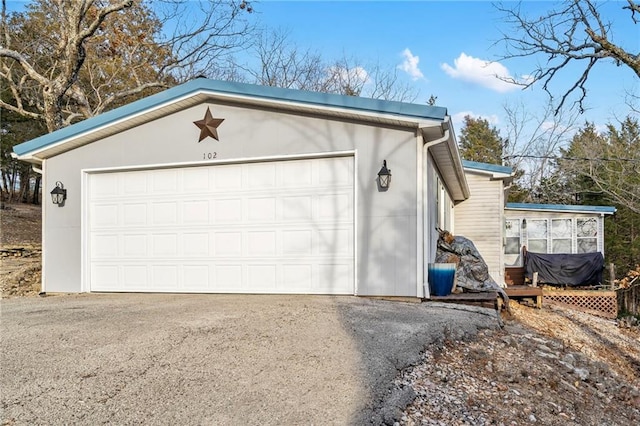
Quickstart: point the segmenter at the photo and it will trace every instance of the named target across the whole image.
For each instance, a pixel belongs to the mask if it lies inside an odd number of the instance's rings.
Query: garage
[[[449,115],[443,107],[197,78],[15,146],[13,155],[42,173],[42,188],[51,194],[43,204],[43,262],[42,293],[116,292],[322,294],[419,298],[427,295],[427,265],[435,257],[436,226],[451,227],[452,207],[470,196]]]
[[[354,294],[354,156],[271,161],[124,171],[86,171],[86,264],[88,291],[147,292],[261,293]]]

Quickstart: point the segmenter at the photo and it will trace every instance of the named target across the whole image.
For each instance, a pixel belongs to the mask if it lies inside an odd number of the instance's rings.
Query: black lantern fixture
[[[64,204],[64,202],[66,199],[67,190],[63,188],[63,184],[59,181],[57,181],[55,185],[55,188],[51,191],[52,201],[52,202],[60,207]]]
[[[389,188],[391,177],[391,173],[390,169],[387,168],[387,164],[386,160],[383,161],[383,165],[382,167],[378,173],[378,181],[379,185],[382,190],[386,190]]]

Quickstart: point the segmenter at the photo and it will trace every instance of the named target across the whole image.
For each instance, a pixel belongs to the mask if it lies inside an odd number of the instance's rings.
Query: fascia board
[[[62,146],[84,137],[88,137],[87,143],[93,142],[89,135],[102,131],[111,126],[122,124],[147,114],[151,114],[178,102],[183,102],[191,98],[195,99],[204,98],[192,104],[202,103],[210,99],[232,100],[282,108],[286,107],[303,109],[320,114],[329,115],[341,113],[360,120],[376,122],[387,121],[413,128],[418,128],[422,122],[426,120],[443,121],[447,109],[440,107],[431,107],[427,109],[422,105],[354,97],[243,84],[197,79],[153,95],[21,144],[14,147],[14,152],[18,158],[26,161],[41,160],[44,156],[38,156],[45,151]],[[149,119],[157,119],[157,115]],[[429,110],[428,116],[424,115]]]

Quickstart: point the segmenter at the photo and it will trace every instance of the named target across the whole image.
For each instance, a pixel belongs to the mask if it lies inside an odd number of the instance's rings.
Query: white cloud
[[[370,82],[370,77],[368,72],[362,67],[347,68],[336,66],[328,68],[329,75],[338,81],[346,83],[350,83],[355,86],[359,86],[366,83]]]
[[[516,80],[510,74],[508,69],[498,62],[487,61],[469,56],[462,52],[459,57],[454,60],[454,66],[445,63],[440,66],[447,74],[453,78],[480,85],[500,93],[504,93],[520,89],[522,87],[515,84],[509,83],[503,80]],[[526,83],[528,80],[520,80],[519,83]]]
[[[404,60],[398,67],[400,69],[406,72],[414,81],[425,77],[420,70],[418,66],[419,62],[419,56],[414,56],[411,51],[407,48],[405,48],[402,53]]]

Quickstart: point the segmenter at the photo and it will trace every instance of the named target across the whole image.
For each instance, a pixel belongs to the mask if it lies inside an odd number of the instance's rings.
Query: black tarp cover
[[[546,254],[531,252],[527,252],[525,259],[525,273],[527,278],[532,279],[534,272],[538,272],[538,281],[542,283],[572,286],[579,286],[598,285],[602,283],[602,273],[604,265],[604,260],[603,256],[600,252],[577,254]]]

